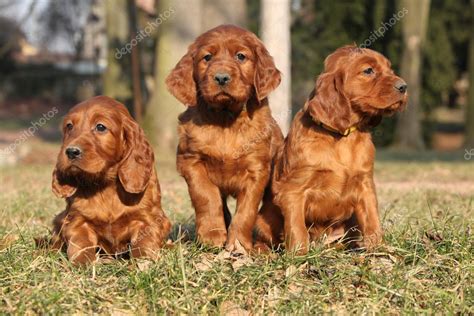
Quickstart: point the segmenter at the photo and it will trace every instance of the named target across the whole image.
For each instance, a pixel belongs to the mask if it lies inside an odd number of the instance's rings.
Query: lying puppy
[[[247,250],[252,249],[253,244],[252,233],[261,200],[271,172],[271,162],[277,147],[283,140],[282,134],[271,114],[266,96],[280,84],[280,73],[276,68],[272,58],[262,43],[253,33],[235,26],[223,25],[210,30],[198,37],[167,78],[166,82],[169,90],[177,99],[189,108],[179,116],[179,143],[177,153],[177,166],[180,173],[186,180],[196,216],[196,231],[199,242],[215,246],[226,246],[227,250],[232,251],[240,244]],[[236,214],[232,221],[226,202],[228,195],[237,198],[237,207]]]
[[[124,105],[108,97],[98,96],[81,103],[72,108],[63,121],[63,144],[53,174],[52,190],[57,196],[66,198],[67,204],[66,209],[54,218],[53,244],[55,248],[66,247],[68,257],[73,263],[82,264],[94,261],[98,250],[113,255],[130,251],[133,257],[147,256],[155,259],[157,250],[162,246],[170,230],[171,225],[161,207],[160,187],[154,166],[154,154],[142,130],[130,115]]]
[[[304,107],[295,117],[283,148],[278,156],[272,180],[273,204],[271,198],[265,201],[257,221],[259,248],[263,242],[268,245],[277,245],[285,239],[286,249],[304,254],[308,251],[309,241],[327,235],[330,241],[345,235],[351,240],[363,238],[361,245],[368,248],[376,246],[381,240],[382,236],[373,176],[375,149],[371,139],[370,129],[379,123],[383,115],[390,115],[405,108],[407,100],[407,84],[392,71],[390,63],[383,55],[369,49],[361,49],[354,46],[347,46],[338,49],[325,60],[325,70],[317,79],[315,88]]]

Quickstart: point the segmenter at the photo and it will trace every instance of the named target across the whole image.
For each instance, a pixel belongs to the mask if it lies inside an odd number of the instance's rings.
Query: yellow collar
[[[343,136],[347,136],[353,132],[358,130],[356,126],[353,126],[347,129],[342,133],[339,131],[321,122],[319,122],[318,125],[323,128],[331,132],[339,134]]]

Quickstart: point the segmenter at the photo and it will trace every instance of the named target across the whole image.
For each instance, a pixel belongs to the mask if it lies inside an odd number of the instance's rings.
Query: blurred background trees
[[[470,28],[471,30],[469,40],[469,55],[468,59],[469,67],[469,99],[467,105],[465,127],[466,125],[466,133],[465,146],[468,148],[474,148],[474,32],[472,31],[474,28],[474,10],[474,0],[471,0],[471,24]]]
[[[59,104],[66,109],[76,102],[96,94],[107,94],[124,102],[144,125],[150,138],[164,150],[175,150],[177,115],[185,109],[166,90],[163,80],[197,35],[219,24],[230,23],[249,28],[264,40],[283,73],[283,83],[270,100],[275,114],[280,120],[281,128],[285,129],[290,118],[281,117],[289,107],[293,115],[301,108],[313,87],[316,76],[322,71],[324,58],[339,46],[350,44],[362,45],[380,51],[391,60],[394,67],[409,83],[410,105],[406,113],[387,119],[372,132],[377,146],[396,145],[411,149],[431,148],[445,150],[472,148],[474,140],[473,56],[473,3],[469,0],[377,0],[339,0],[335,1],[315,0],[186,0],[44,0],[0,0],[0,124],[13,118],[9,113],[20,111],[19,103],[36,105],[38,99],[45,104]],[[394,23],[389,22],[398,15]]]
[[[421,92],[422,56],[422,47],[424,47],[428,23],[430,0],[420,0],[414,1],[406,0],[402,0],[400,4],[400,10],[406,9],[406,13],[403,18],[402,29],[402,44],[403,50],[400,68],[400,74],[405,80],[410,88],[410,95],[407,107],[405,111],[399,114],[396,128],[395,145],[401,148],[425,149],[421,128],[421,109],[420,96]]]

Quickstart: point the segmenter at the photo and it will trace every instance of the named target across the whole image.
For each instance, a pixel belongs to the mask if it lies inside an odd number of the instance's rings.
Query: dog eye
[[[205,61],[210,61],[212,59],[212,55],[210,54],[205,55],[203,58]]]
[[[238,60],[243,61],[244,61],[246,57],[245,55],[241,53],[237,53],[236,56]]]
[[[102,124],[97,124],[95,128],[97,131],[102,132],[106,131],[107,130],[106,126],[105,126]]]
[[[69,131],[73,129],[73,124],[71,123],[67,123],[66,125],[66,129]]]
[[[370,68],[365,69],[363,72],[368,75],[372,74],[374,73],[373,68],[369,67]]]

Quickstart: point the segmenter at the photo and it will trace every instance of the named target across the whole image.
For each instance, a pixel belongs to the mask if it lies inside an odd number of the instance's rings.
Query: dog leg
[[[368,249],[372,249],[381,243],[382,239],[382,231],[379,218],[376,194],[375,191],[375,186],[371,178],[366,178],[362,184],[362,188],[359,200],[355,207],[355,214],[358,226],[363,237],[362,245]]]
[[[209,180],[206,170],[203,165],[194,164],[192,168],[187,168],[184,173],[192,203],[195,209],[196,221],[196,232],[198,241],[211,246],[220,247],[224,245],[227,238],[227,230],[224,216],[223,201],[218,187]]]
[[[84,265],[92,262],[96,260],[96,255],[98,244],[98,240],[97,236],[93,230],[85,222],[81,226],[71,229],[67,229],[66,237],[67,239],[67,254],[70,261],[77,265]]]
[[[238,240],[243,247],[248,251],[251,251],[253,247],[253,240],[252,235],[258,212],[258,207],[262,199],[266,183],[269,177],[261,175],[260,177],[254,176],[252,178],[256,178],[260,180],[250,182],[244,186],[245,189],[240,192],[237,197],[237,211],[233,219],[229,228],[228,238],[226,244],[226,250],[233,251],[236,247],[236,241]]]
[[[273,203],[273,196],[268,188],[264,196],[262,206],[256,220],[256,242],[255,247],[263,250],[280,245],[283,241],[283,230],[284,220],[280,208]]]
[[[281,206],[284,217],[285,243],[287,251],[294,252],[299,255],[303,255],[307,253],[309,249],[309,236],[306,225],[305,218],[304,200],[300,197],[301,198],[294,198],[289,200],[293,201],[293,205],[284,202]]]

